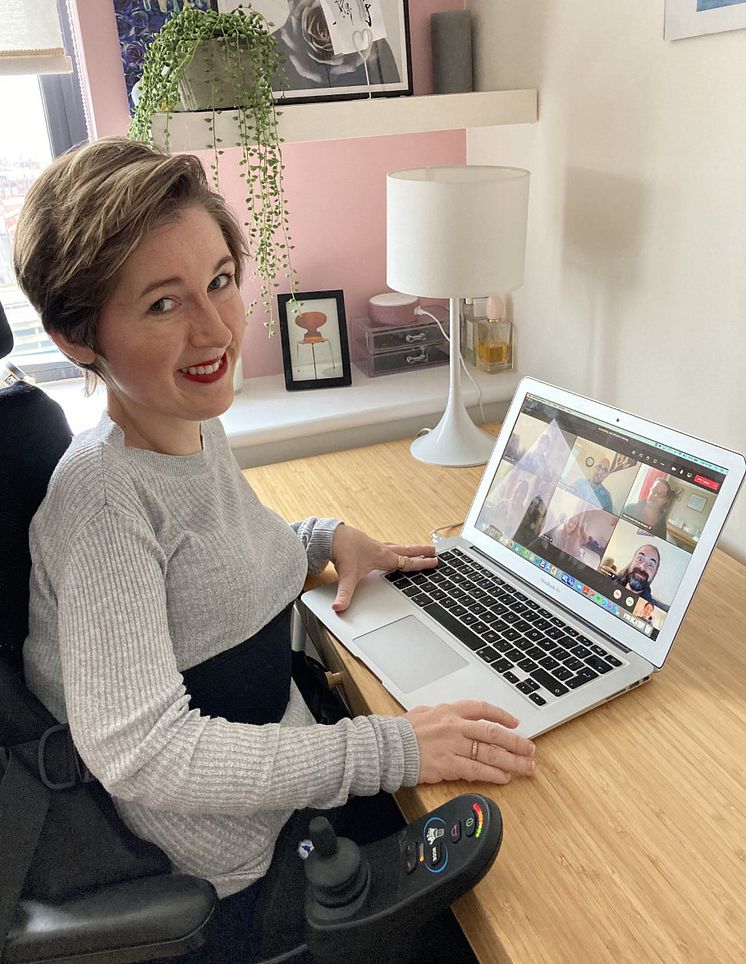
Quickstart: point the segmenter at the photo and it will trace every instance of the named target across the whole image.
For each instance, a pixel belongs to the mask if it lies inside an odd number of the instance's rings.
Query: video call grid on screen
[[[726,469],[635,435],[529,394],[525,399],[477,519],[477,528],[654,640],[658,635],[725,478]]]

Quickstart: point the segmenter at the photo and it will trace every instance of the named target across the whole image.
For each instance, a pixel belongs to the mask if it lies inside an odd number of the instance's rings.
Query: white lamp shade
[[[464,298],[511,291],[523,284],[530,172],[518,168],[469,165],[413,169],[393,172],[387,175],[387,285],[394,290],[423,297],[442,298]]]

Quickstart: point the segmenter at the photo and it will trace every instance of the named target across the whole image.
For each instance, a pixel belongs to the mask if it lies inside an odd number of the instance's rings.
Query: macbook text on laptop
[[[349,610],[338,615],[331,610],[336,587],[328,585],[304,594],[303,601],[353,654],[360,658],[404,707],[479,698],[500,705],[522,721],[517,731],[531,738],[646,681],[663,665],[743,479],[746,463],[741,455],[527,377],[518,386],[459,538],[439,540],[437,569],[371,575],[358,586]]]

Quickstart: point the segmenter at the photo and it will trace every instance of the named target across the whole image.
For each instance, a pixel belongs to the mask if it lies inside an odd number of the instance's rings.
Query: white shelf
[[[537,119],[537,91],[533,89],[387,98],[281,106],[280,133],[286,142],[297,142],[356,138],[437,131],[512,124],[534,123]],[[211,112],[175,112],[169,121],[170,149],[175,151],[204,149],[209,141],[206,119]],[[231,109],[217,115],[216,136],[222,139],[222,147],[227,148],[236,143],[235,126]],[[165,114],[157,114],[153,120],[153,135],[156,145],[165,146]]]
[[[398,438],[413,437],[425,426],[434,426],[445,408],[449,384],[448,366],[369,378],[352,365],[353,384],[347,387],[287,392],[281,375],[247,379],[230,409],[220,418],[241,467],[264,464]],[[43,389],[62,405],[75,434],[96,424],[105,405],[105,394],[100,390],[89,398],[83,397],[82,380],[44,384]],[[479,385],[488,421],[502,417],[521,377],[517,371],[488,375],[469,368]],[[476,390],[468,378],[462,377],[463,397],[474,418],[479,419]]]

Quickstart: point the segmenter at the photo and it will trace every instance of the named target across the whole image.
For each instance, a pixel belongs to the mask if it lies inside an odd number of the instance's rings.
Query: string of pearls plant
[[[272,335],[276,326],[271,291],[281,285],[276,278],[285,277],[293,294],[295,290],[295,274],[291,264],[291,243],[283,183],[283,165],[273,84],[282,79],[282,68],[270,24],[260,13],[244,6],[227,13],[197,10],[186,4],[181,11],[165,23],[148,48],[139,85],[139,96],[128,134],[134,139],[153,144],[152,124],[155,113],[165,113],[165,147],[169,150],[169,122],[190,83],[202,88],[210,107],[205,112],[206,148],[212,151],[211,175],[214,188],[219,191],[220,160],[228,147],[216,130],[216,115],[230,111],[237,133],[239,175],[245,182],[246,219],[244,225],[253,272],[259,283],[258,297],[249,303],[247,314],[261,301],[266,313],[264,324]]]

